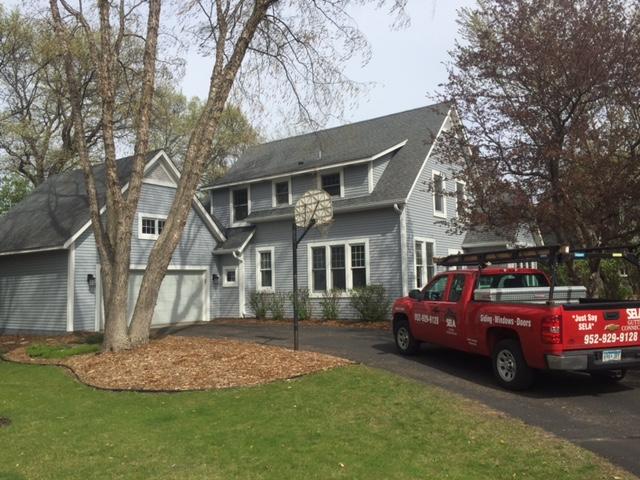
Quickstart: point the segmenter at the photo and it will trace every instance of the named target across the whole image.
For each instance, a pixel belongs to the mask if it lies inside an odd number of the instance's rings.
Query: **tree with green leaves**
[[[15,174],[7,174],[0,176],[0,216],[18,203],[29,193],[32,187],[28,181],[23,177],[14,173]]]
[[[151,134],[150,144],[152,149],[162,148],[181,169],[185,157],[189,138],[204,108],[204,102],[196,96],[188,99],[170,86],[158,88],[155,95],[152,119],[150,128]],[[238,106],[228,105],[224,110],[220,118],[220,124],[213,142],[213,150],[210,158],[206,160],[201,183],[205,185],[212,182],[224,174],[230,165],[241,155],[245,148],[258,142],[259,135]]]
[[[640,230],[640,65],[637,58],[640,47],[640,5],[637,1],[617,0],[479,0],[477,7],[462,9],[459,21],[462,40],[453,48],[448,79],[441,95],[455,104],[459,117],[449,132],[445,132],[440,155],[458,167],[460,177],[467,182],[467,200],[455,226],[465,228],[480,226],[500,231],[513,231],[524,225],[541,230],[550,241],[582,247],[631,243],[637,240]],[[598,262],[591,262],[591,292],[603,290]]]

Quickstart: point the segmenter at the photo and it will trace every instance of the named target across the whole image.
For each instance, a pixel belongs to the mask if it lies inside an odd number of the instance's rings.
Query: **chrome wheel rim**
[[[516,375],[516,360],[514,356],[511,351],[507,350],[501,350],[498,354],[496,359],[497,369],[499,375],[502,380],[506,382],[512,382]]]
[[[407,350],[409,347],[409,333],[407,328],[403,326],[397,330],[396,337],[398,346],[403,350]]]

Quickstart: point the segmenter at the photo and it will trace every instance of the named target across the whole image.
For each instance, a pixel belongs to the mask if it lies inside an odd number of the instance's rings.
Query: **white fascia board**
[[[64,250],[68,247],[62,246],[56,246],[54,247],[48,247],[32,249],[18,250],[11,251],[5,252],[0,252],[0,256],[5,256],[23,254],[46,252],[60,250]]]
[[[347,166],[355,165],[372,161],[385,155],[402,147],[407,143],[408,139],[405,140],[380,152],[369,157],[337,163],[329,165],[310,168],[306,169],[280,173],[273,175],[258,178],[226,183],[202,188],[203,191],[209,190],[213,190],[248,184],[277,179],[288,176],[296,176],[309,173],[313,173],[326,170],[332,170],[341,168]]]
[[[406,203],[404,199],[396,199],[392,200],[386,200],[358,206],[347,206],[334,208],[334,213],[346,213],[371,210],[389,206],[393,207],[396,204],[402,205]],[[267,217],[252,219],[248,219],[251,224],[265,223],[270,222],[289,219],[293,219],[293,213],[285,213],[287,214],[272,215]]]
[[[452,109],[450,108],[441,125],[435,137],[424,161],[423,162],[419,171],[415,178],[407,196],[407,200],[410,198],[418,182],[421,177],[436,144],[444,129],[444,128],[448,121],[452,111]]]

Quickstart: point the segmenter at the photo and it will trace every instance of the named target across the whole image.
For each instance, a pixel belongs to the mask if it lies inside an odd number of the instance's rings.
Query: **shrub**
[[[262,292],[254,291],[250,295],[249,304],[254,313],[255,317],[258,319],[262,319],[266,318],[269,307],[269,299],[266,293]]]
[[[280,292],[275,292],[269,296],[269,309],[271,313],[271,317],[276,320],[280,320],[284,319],[285,313],[285,309],[287,298],[287,294]]]
[[[339,317],[339,299],[341,298],[342,290],[333,289],[332,290],[324,292],[320,304],[321,309],[322,319],[326,321],[329,320],[337,320]]]
[[[362,321],[374,322],[387,320],[391,304],[391,301],[382,285],[371,285],[353,290],[351,298],[351,304],[358,313]]]
[[[299,320],[307,320],[311,318],[312,312],[312,305],[308,289],[298,289],[297,296],[297,312]],[[293,291],[290,295],[290,299],[293,305],[295,305],[294,298],[294,294]]]

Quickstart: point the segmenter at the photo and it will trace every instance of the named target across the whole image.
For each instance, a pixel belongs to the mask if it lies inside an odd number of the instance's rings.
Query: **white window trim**
[[[224,266],[222,271],[223,275],[223,279],[222,284],[223,287],[237,287],[238,285],[238,270],[237,266]],[[235,272],[235,281],[231,282],[227,280],[227,274],[230,270]]]
[[[413,264],[414,286],[417,285],[416,277],[417,263],[415,243],[418,242],[422,242],[422,252],[421,250],[423,261],[422,277],[420,280],[420,284],[422,289],[428,282],[428,275],[427,271],[428,266],[427,259],[427,254],[426,243],[433,243],[433,256],[436,257],[436,243],[435,239],[431,238],[421,237],[416,236],[413,240],[413,249],[414,253]],[[434,260],[434,276],[438,273],[437,266]]]
[[[274,292],[275,290],[276,277],[275,260],[275,249],[274,246],[255,248],[256,281],[256,290],[262,292]],[[269,252],[271,255],[271,266],[272,282],[272,286],[268,287],[263,287],[261,283],[262,279],[261,275],[260,254],[264,252]]]
[[[167,217],[166,215],[158,214],[151,214],[140,212],[138,214],[138,238],[146,240],[156,240],[160,237],[158,233],[154,234],[148,234],[142,233],[143,218],[156,220],[155,225],[156,231],[158,230],[157,225],[157,220],[165,220],[166,222]]]
[[[234,216],[233,193],[235,191],[245,189],[247,190],[247,215],[249,216],[251,213],[251,190],[250,185],[247,185],[229,189],[229,213],[230,221],[231,225],[236,226],[241,226],[248,225],[245,219],[241,220],[235,220]]]
[[[456,179],[454,182],[455,206],[455,217],[459,216],[458,210],[459,211],[458,199],[457,192],[457,185],[459,184],[463,185],[463,198],[465,201],[467,197],[466,186],[466,182],[462,180]]]
[[[344,185],[344,168],[339,168],[341,169],[322,171],[317,173],[316,181],[318,190],[322,190],[322,179],[321,181],[322,176],[338,173],[340,177],[340,193],[339,198],[344,198],[344,194],[345,190]]]
[[[436,170],[432,170],[431,178],[433,189],[432,193],[433,215],[436,217],[443,218],[447,218],[447,199],[446,178],[443,172]],[[435,199],[436,195],[434,178],[436,175],[441,176],[442,180],[443,211],[436,211],[436,203]]]
[[[292,204],[292,182],[291,177],[286,178],[274,179],[272,182],[272,207],[275,208],[290,205]],[[276,184],[286,182],[284,181],[288,182],[288,204],[282,204],[278,205],[276,198]]]
[[[325,247],[326,271],[326,278],[327,292],[333,288],[331,271],[331,256],[330,247],[337,245],[345,245],[345,261],[346,289],[342,294],[343,297],[349,297],[353,288],[353,282],[351,260],[351,245],[364,244],[365,251],[366,285],[371,285],[370,278],[371,271],[370,264],[370,259],[369,238],[362,238],[358,239],[340,240],[325,242],[308,243],[307,247],[307,285],[310,298],[321,298],[324,292],[315,292],[312,290],[313,286],[312,252],[312,248]]]

